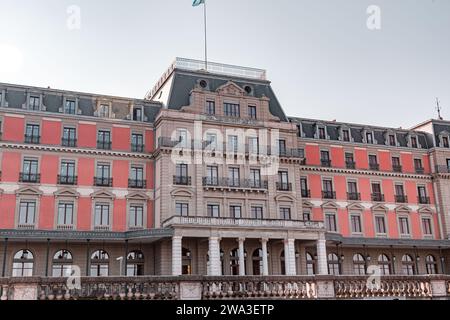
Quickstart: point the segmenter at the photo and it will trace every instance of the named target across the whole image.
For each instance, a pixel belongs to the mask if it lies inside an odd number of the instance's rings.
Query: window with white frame
[[[352,233],[361,234],[362,232],[362,227],[361,218],[360,214],[356,213],[352,213],[350,216],[351,231]]]
[[[97,228],[108,228],[110,224],[110,205],[107,203],[96,203],[95,208],[94,227]]]
[[[220,206],[217,204],[208,204],[207,207],[207,214],[209,217],[213,217],[215,218],[220,217]]]
[[[379,215],[375,215],[375,230],[377,234],[385,235],[387,232],[385,217],[384,215],[378,214]]]
[[[74,207],[74,203],[72,202],[66,201],[62,201],[58,203],[58,214],[57,225],[60,226],[72,226],[73,224]]]
[[[428,236],[429,237],[433,235],[432,220],[430,217],[422,217],[422,231],[424,236]]]
[[[326,212],[325,215],[325,222],[326,230],[332,232],[337,232],[336,214],[333,212]]]
[[[188,216],[189,214],[189,204],[184,202],[176,202],[175,206],[176,210],[176,215],[179,216]]]
[[[144,206],[141,204],[131,203],[129,209],[129,227],[132,228],[143,228],[144,224]]]
[[[33,225],[35,224],[36,216],[36,201],[34,200],[21,200],[19,206],[19,215],[18,220],[19,226],[22,225]]]
[[[289,207],[280,207],[280,218],[283,220],[290,220],[291,218],[291,208]]]
[[[399,228],[400,234],[404,236],[409,236],[410,234],[409,220],[407,216],[401,216],[398,218]]]

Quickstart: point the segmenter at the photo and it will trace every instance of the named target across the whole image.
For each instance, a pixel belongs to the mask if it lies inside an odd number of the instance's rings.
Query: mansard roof
[[[412,135],[417,137],[420,148],[425,149],[431,149],[434,145],[433,138],[431,134],[422,131],[410,130],[399,128],[393,128],[360,124],[355,124],[342,122],[330,121],[292,117],[288,120],[298,124],[301,131],[301,137],[315,139],[316,129],[317,126],[325,126],[328,138],[328,139],[338,141],[340,140],[340,128],[348,128],[353,142],[358,143],[364,143],[363,136],[364,129],[365,130],[373,132],[373,137],[375,145],[386,145],[387,134],[395,134],[398,147],[408,147],[408,137]]]
[[[3,107],[14,109],[22,109],[26,103],[27,93],[42,95],[43,103],[45,107],[45,112],[62,114],[64,97],[78,99],[78,115],[87,116],[94,116],[96,103],[99,99],[106,102],[110,102],[112,107],[112,112],[115,116],[114,119],[125,120],[129,120],[129,108],[130,104],[137,106],[142,106],[144,109],[144,115],[146,118],[146,122],[153,122],[161,107],[161,103],[154,101],[150,101],[143,99],[137,99],[113,96],[55,89],[12,84],[0,83],[0,93],[5,92],[5,102]]]

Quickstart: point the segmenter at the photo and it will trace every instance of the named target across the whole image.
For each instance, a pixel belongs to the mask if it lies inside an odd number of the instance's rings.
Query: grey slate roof
[[[190,93],[196,86],[200,80],[206,80],[208,83],[208,90],[215,91],[215,90],[229,81],[232,81],[243,89],[248,84],[253,90],[252,95],[260,99],[263,95],[270,99],[269,108],[271,113],[282,121],[288,121],[288,120],[275,94],[270,85],[270,81],[262,80],[249,79],[202,72],[198,72],[175,69],[170,77],[166,81],[166,83],[170,81],[172,82],[168,99],[163,103],[170,109],[180,110],[181,107],[189,105]],[[160,95],[160,89],[155,92],[152,98],[154,98]]]
[[[140,99],[135,99],[86,93],[58,90],[46,88],[31,87],[0,83],[0,93],[4,89],[6,93],[5,100],[8,103],[7,108],[16,109],[23,109],[22,105],[26,103],[27,93],[30,92],[33,94],[43,94],[43,103],[46,108],[45,112],[56,113],[60,113],[63,106],[63,96],[78,97],[78,108],[83,116],[94,116],[94,110],[97,99],[105,99],[112,102],[112,111],[115,115],[115,119],[126,120],[129,115],[129,103],[132,103],[136,106],[144,106],[144,115],[147,117],[146,122],[152,123],[162,106],[159,102]]]

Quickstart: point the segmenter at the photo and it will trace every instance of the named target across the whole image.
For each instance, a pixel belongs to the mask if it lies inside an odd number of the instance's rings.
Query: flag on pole
[[[205,0],[194,0],[192,5],[193,7],[198,6],[201,4],[204,4]]]

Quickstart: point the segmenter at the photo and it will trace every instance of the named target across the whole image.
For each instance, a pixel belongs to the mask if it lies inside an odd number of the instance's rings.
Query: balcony
[[[146,188],[146,180],[142,179],[128,179],[128,187],[131,188],[142,189]]]
[[[77,176],[65,175],[58,175],[57,178],[57,183],[61,185],[76,185],[77,183]]]
[[[418,203],[421,204],[430,204],[430,197],[424,196],[418,196]]]
[[[191,177],[189,176],[178,176],[174,175],[173,178],[173,184],[176,185],[181,185],[190,186],[191,184]]]
[[[94,226],[94,231],[110,231],[110,226],[108,225],[98,225]]]
[[[438,173],[450,173],[450,167],[443,165],[436,165],[435,167],[435,171]]]
[[[375,171],[379,171],[379,164],[377,163],[369,163],[369,169]]]
[[[19,223],[17,226],[18,229],[25,230],[31,230],[35,229],[35,224],[33,223]]]
[[[301,189],[301,194],[302,198],[311,198],[311,194],[309,189]]]
[[[65,231],[69,231],[74,230],[74,226],[71,224],[63,224],[61,225],[57,225],[56,229],[59,230]]]
[[[94,186],[108,187],[112,187],[113,183],[113,178],[103,177],[94,177]]]
[[[407,196],[405,195],[395,195],[395,202],[400,203],[407,203],[408,201]]]
[[[144,145],[142,144],[131,144],[131,150],[132,152],[143,153],[144,151]]]
[[[321,166],[324,167],[331,167],[331,160],[329,160],[321,159]]]
[[[279,191],[292,191],[292,183],[281,182],[277,182],[276,185],[276,190]]]
[[[325,199],[336,199],[336,192],[332,191],[322,191],[322,198]]]
[[[347,195],[347,199],[350,200],[357,201],[361,200],[361,198],[360,193],[356,192],[348,192]]]
[[[107,150],[111,150],[111,148],[112,142],[110,141],[97,141],[97,149]]]
[[[62,146],[69,147],[77,147],[77,139],[62,138]]]
[[[371,197],[372,201],[380,202],[384,202],[385,200],[384,194],[380,193],[372,193]]]
[[[19,177],[19,182],[28,183],[40,183],[40,174],[34,173],[28,173],[20,172]]]
[[[356,163],[353,161],[346,161],[346,168],[349,169],[355,169],[356,167]]]
[[[241,180],[225,178],[207,177],[203,177],[203,186],[206,187],[238,188],[247,189],[263,189],[268,190],[268,180],[263,180],[245,179]]]
[[[424,174],[424,168],[422,167],[416,167],[415,170],[416,174]]]
[[[400,173],[402,172],[402,166],[400,165],[394,165],[392,166],[393,172]]]
[[[31,135],[25,134],[25,143],[34,144],[39,144],[40,142],[40,136],[38,135]]]
[[[450,296],[450,277],[446,275],[416,275],[412,276],[394,275],[387,275],[380,278],[379,284],[370,285],[366,275],[347,275],[277,276],[217,276],[213,277],[199,276],[170,276],[166,277],[156,276],[121,277],[114,276],[102,277],[81,277],[80,287],[68,287],[67,278],[59,277],[9,277],[0,279],[0,291],[3,300],[24,300],[22,291],[37,293],[35,300],[179,300],[231,300],[258,299],[303,301],[319,299],[356,300],[370,299],[385,300],[448,300]]]
[[[277,228],[288,228],[309,229],[322,230],[324,226],[323,222],[319,221],[288,220],[278,219],[259,219],[237,218],[200,217],[173,216],[162,223],[163,227],[169,227],[175,225],[211,226],[246,228],[250,227]]]

